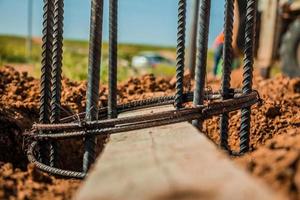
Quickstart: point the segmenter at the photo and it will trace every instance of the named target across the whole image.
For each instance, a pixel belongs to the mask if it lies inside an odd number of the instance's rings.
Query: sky
[[[149,44],[167,46],[176,46],[177,12],[177,4],[178,0],[119,0],[119,13],[118,18],[119,28],[118,32],[119,36],[119,42],[124,43]],[[89,34],[90,0],[65,0],[65,7],[64,38],[84,40],[88,40]],[[28,8],[27,6],[28,0],[0,0],[0,34],[26,35],[28,32],[27,26]],[[212,1],[210,36],[209,42],[211,46],[214,39],[222,29],[223,21],[223,8],[224,0]],[[41,36],[42,26],[43,0],[33,0],[34,4],[33,9],[33,36]],[[104,41],[108,41],[108,0],[104,0],[104,22],[103,33]],[[187,26],[190,25],[192,5],[192,0],[187,0],[188,4],[187,22]]]

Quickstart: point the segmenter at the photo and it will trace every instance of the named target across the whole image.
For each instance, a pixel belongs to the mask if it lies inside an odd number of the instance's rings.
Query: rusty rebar
[[[176,69],[176,89],[175,102],[175,106],[178,110],[179,109],[183,107],[183,103],[184,83],[184,73],[185,53],[185,44],[186,24],[186,0],[178,0],[178,22],[177,43],[177,57],[176,62],[177,60]]]
[[[247,3],[246,23],[245,34],[245,48],[244,52],[245,54],[243,71],[244,69],[243,78],[243,94],[248,94],[252,92],[253,69],[254,55],[254,48],[256,21],[257,0],[248,0]],[[247,107],[242,109],[242,113],[240,133],[240,154],[247,153],[245,152],[249,151],[250,135],[251,111],[251,107]]]
[[[92,10],[91,8],[90,31],[89,54],[88,76],[87,97],[86,116],[86,120],[89,121],[98,120],[98,110],[99,94],[100,74],[101,56],[102,34],[103,12],[103,0],[92,0],[91,4]],[[89,135],[85,137],[84,147],[83,164],[83,171],[87,172],[90,166],[95,160],[95,155],[96,137]]]

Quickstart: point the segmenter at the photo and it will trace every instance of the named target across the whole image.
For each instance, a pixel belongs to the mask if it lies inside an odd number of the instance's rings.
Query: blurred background
[[[130,76],[134,76],[146,73],[152,73],[156,75],[173,76],[175,72],[177,29],[177,0],[119,0],[119,25],[118,78],[121,82]],[[300,0],[258,0],[258,19],[256,43],[256,67],[264,77],[281,72],[291,77],[300,76]],[[0,0],[0,66],[9,65],[16,67],[20,71],[28,71],[33,77],[39,77],[40,70],[43,0]],[[90,16],[90,0],[65,0],[64,45],[63,75],[74,80],[86,80],[88,60],[88,47]],[[224,15],[224,0],[212,1],[209,40],[208,67],[210,73],[219,78],[221,73],[222,59],[222,48],[223,40],[222,35]],[[237,68],[242,66],[244,35],[243,31],[245,27],[246,11],[246,0],[237,0],[235,7],[234,43],[233,43],[235,60],[232,67]],[[101,66],[102,82],[107,82],[108,49],[108,0],[104,0],[105,4],[104,15],[102,64]],[[190,49],[192,28],[195,23],[194,13],[197,0],[187,0],[187,34],[186,38],[187,54]],[[187,62],[187,66],[192,65]]]
[[[177,28],[177,1],[173,0],[119,0],[119,50],[118,54],[119,58],[119,80],[123,80],[130,76],[142,73],[153,73],[157,75],[165,75],[169,76],[174,75],[175,71]],[[39,0],[0,0],[0,66],[7,65],[15,66],[20,71],[25,70],[35,77],[39,77],[41,50],[42,21],[43,7],[43,1]],[[86,79],[88,59],[88,47],[90,16],[90,1],[74,0],[65,0],[64,45],[64,51],[63,70],[64,76],[76,80],[81,80]],[[212,15],[211,28],[209,40],[209,45],[212,46],[215,37],[222,31],[223,21],[223,0],[212,1]],[[104,17],[104,28],[103,35],[104,39],[101,71],[102,75],[102,81],[107,82],[106,78],[108,59],[108,0],[105,0]],[[193,0],[188,0],[187,27],[189,32],[192,22]],[[188,45],[189,38],[188,35],[186,40]]]

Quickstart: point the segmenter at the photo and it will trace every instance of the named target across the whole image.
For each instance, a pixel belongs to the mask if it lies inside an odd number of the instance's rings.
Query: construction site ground
[[[300,94],[300,79],[291,79],[278,75],[268,80],[264,80],[256,74],[254,80],[254,88],[258,90],[264,102],[261,106],[254,106],[252,111],[251,130],[251,152],[240,157],[229,157],[238,166],[270,186],[273,190],[291,199],[300,199]],[[39,171],[32,165],[28,163],[25,152],[29,139],[23,137],[24,132],[30,129],[33,123],[38,120],[39,88],[39,80],[32,78],[25,72],[21,73],[11,67],[0,67],[0,74],[0,195],[0,199],[70,199],[83,182],[79,180],[65,179],[48,175]],[[175,94],[175,81],[171,79],[155,77],[151,75],[146,75],[138,78],[132,78],[118,86],[119,103],[158,96]],[[86,82],[76,82],[63,78],[62,111],[63,116],[68,116],[85,110],[85,100]],[[76,170],[80,170],[82,163],[82,140],[62,141],[64,145],[60,145],[61,167]],[[230,123],[229,143],[231,148],[237,152],[239,144],[240,112],[232,112]],[[204,132],[214,143],[219,144],[218,116],[206,121],[204,125]],[[242,76],[242,70],[233,71],[232,86],[241,88]],[[107,86],[101,86],[100,95],[100,106],[107,106]],[[214,90],[219,90],[220,81],[208,76],[207,83]],[[99,144],[97,150],[98,154],[101,152],[103,145]],[[106,139],[100,138],[100,142],[105,143]],[[189,88],[187,83],[185,89]]]

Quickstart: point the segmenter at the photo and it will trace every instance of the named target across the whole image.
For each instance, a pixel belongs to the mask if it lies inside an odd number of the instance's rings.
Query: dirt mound
[[[300,120],[299,108],[300,104],[300,93],[294,93],[295,86],[300,80],[295,79],[291,80],[282,76],[278,76],[269,80],[258,80],[254,82],[254,88],[258,90],[264,102],[262,106],[254,106],[251,115],[251,147],[253,151],[260,145],[265,144],[266,141],[276,135],[287,133],[288,130],[296,128]],[[239,147],[239,133],[241,112],[231,112],[230,129],[229,137],[230,136],[229,146],[234,150],[237,151]],[[213,139],[214,142],[219,143],[219,118],[215,116],[214,118],[205,122],[205,131],[208,136]]]
[[[254,106],[251,115],[251,135],[250,144],[252,152],[237,159],[237,163],[246,169],[251,173],[267,182],[272,187],[278,191],[283,192],[292,199],[300,199],[300,158],[299,154],[300,142],[300,96],[299,89],[300,79],[290,79],[280,75],[268,80],[263,80],[259,77],[255,77],[254,88],[258,90],[265,103],[261,106]],[[240,119],[241,115],[240,111],[231,113],[229,140],[229,146],[235,151],[239,151],[239,132],[241,120]],[[215,117],[206,121],[204,125],[205,132],[215,143],[219,144],[219,118]]]
[[[0,167],[0,199],[12,199],[10,200],[18,199],[23,200],[30,199],[34,200],[43,199],[51,199],[55,200],[66,199],[70,199],[80,184],[80,181],[76,180],[67,180],[57,179],[39,171],[32,164],[28,165],[27,171],[23,171],[17,168],[13,168],[12,164],[7,163]]]
[[[8,195],[12,199],[70,199],[73,192],[80,185],[80,181],[58,179],[40,172],[41,179],[36,179],[32,176],[37,170],[31,166],[27,166],[28,162],[25,154],[27,141],[24,141],[24,131],[30,129],[33,123],[38,121],[39,95],[39,80],[32,78],[25,72],[18,72],[12,67],[2,67],[0,70],[0,164],[0,199],[7,199]],[[172,91],[172,86],[168,80],[157,78],[152,75],[146,75],[138,79],[133,78],[128,81],[123,83],[118,86],[118,99],[119,103],[123,103],[134,100],[156,96],[160,96]],[[62,85],[63,89],[62,96],[62,116],[68,116],[85,111],[86,93],[86,82],[76,82],[63,78]],[[82,165],[81,157],[83,150],[82,139],[65,141],[59,146],[60,156],[64,158],[62,163],[60,163],[60,167],[73,170],[80,170]],[[101,86],[99,106],[107,106],[108,91],[107,86]],[[98,145],[97,154],[101,152],[102,146]]]
[[[262,80],[259,76],[255,76],[254,88],[258,90],[264,101],[263,106],[254,106],[252,112],[251,143],[251,153],[233,160],[256,176],[261,178],[274,188],[286,194],[292,199],[300,198],[300,186],[299,182],[300,172],[299,152],[300,142],[299,128],[300,124],[300,116],[299,112],[300,102],[300,79],[291,79],[281,76],[268,80]],[[31,77],[26,73],[20,73],[10,67],[0,68],[0,167],[0,197],[5,199],[9,196],[13,199],[58,199],[69,199],[79,185],[81,181],[58,179],[37,171],[32,165],[27,166],[28,162],[24,153],[26,144],[22,135],[25,129],[29,129],[34,121],[38,120],[39,85],[39,81]],[[132,78],[118,86],[118,103],[123,103],[134,100],[173,94],[175,86],[175,79],[170,79],[157,78],[152,75],[146,75],[139,78]],[[63,78],[62,111],[63,116],[85,111],[86,91],[86,82],[76,82]],[[77,157],[82,154],[82,139],[70,142],[64,142],[61,150],[64,161],[61,165],[66,168],[77,169],[81,168],[81,158]],[[230,147],[237,152],[239,147],[240,112],[231,113],[229,140]],[[213,141],[219,144],[218,116],[205,121],[204,131]],[[107,86],[101,86],[99,106],[106,106],[108,93]],[[241,71],[234,71],[232,84],[234,87],[241,86]],[[209,77],[207,82],[214,90],[218,90],[221,82]]]
[[[300,192],[300,128],[294,128],[296,129],[290,130],[286,133],[276,136],[270,140],[263,146],[258,147],[258,150],[251,153],[240,158],[236,158],[236,162],[245,168],[251,173],[257,177],[265,181],[275,189],[275,190],[283,193],[290,197],[290,199],[299,199],[300,197],[299,190]]]

